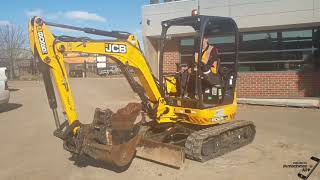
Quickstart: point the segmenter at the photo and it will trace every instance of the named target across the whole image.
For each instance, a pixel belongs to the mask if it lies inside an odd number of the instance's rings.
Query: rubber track
[[[252,142],[255,136],[255,127],[252,121],[239,120],[235,120],[235,121],[228,123],[220,125],[207,128],[194,132],[188,136],[185,145],[185,153],[187,158],[202,162],[204,162],[222,155],[228,152],[235,150]],[[229,138],[225,138],[230,135],[234,131],[242,129],[244,130],[250,128],[251,132],[250,137],[240,143],[237,141],[229,141],[227,144],[225,141],[217,151],[210,155],[204,156],[202,153],[202,149],[203,143],[211,140],[215,138],[222,140],[223,138],[227,139]]]

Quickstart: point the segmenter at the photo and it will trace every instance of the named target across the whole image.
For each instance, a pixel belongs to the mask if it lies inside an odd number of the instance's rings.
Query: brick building
[[[69,74],[69,71],[72,70],[83,70],[84,68],[84,64],[86,61],[86,65],[89,72],[96,72],[96,56],[90,56],[86,54],[73,53],[69,53],[65,55],[64,60],[65,65],[67,73]]]
[[[153,71],[157,76],[158,72],[158,62],[161,27],[161,21],[178,17],[189,16],[193,9],[198,9],[201,14],[205,15],[233,17],[237,23],[240,30],[239,53],[239,72],[237,84],[238,97],[320,97],[319,47],[320,21],[320,1],[316,0],[243,0],[196,0],[166,1],[152,0],[150,4],[143,7],[142,16],[142,31],[146,56]],[[194,42],[191,31],[179,28],[168,33],[171,37],[164,53],[164,73],[174,73],[176,69],[176,63],[184,64],[192,57]],[[235,39],[230,36],[225,36],[221,37],[210,37],[209,42],[217,46],[225,59],[229,58],[228,54],[233,53],[227,48],[233,45]]]
[[[69,53],[65,55],[64,60],[65,65],[68,75],[71,70],[77,70],[86,71],[86,75],[89,77],[94,77],[98,76],[101,70],[105,70],[107,66],[115,66],[115,62],[110,59],[108,59],[104,56],[94,55],[96,54],[74,53]],[[102,59],[106,60],[102,62],[101,59]]]

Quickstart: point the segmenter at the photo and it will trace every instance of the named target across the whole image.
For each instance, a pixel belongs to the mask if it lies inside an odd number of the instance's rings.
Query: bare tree
[[[21,56],[24,52],[24,49],[27,41],[27,37],[23,28],[19,26],[11,25],[3,25],[5,26],[0,26],[0,52],[1,52],[0,56],[3,58],[8,60],[9,68],[9,78],[11,79],[15,78],[14,69],[16,63],[16,59],[21,58]]]

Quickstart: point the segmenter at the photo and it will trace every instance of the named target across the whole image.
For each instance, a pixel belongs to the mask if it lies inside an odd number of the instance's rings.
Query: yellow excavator
[[[120,31],[107,31],[90,28],[85,28],[49,22],[45,21],[39,17],[33,17],[29,22],[29,33],[30,45],[37,67],[42,74],[49,104],[52,110],[56,128],[53,135],[63,140],[64,149],[79,157],[87,156],[99,161],[109,163],[119,168],[128,167],[135,156],[177,168],[182,168],[185,158],[187,158],[202,162],[209,160],[246,145],[252,142],[255,136],[255,126],[252,121],[235,120],[237,103],[235,91],[238,67],[238,47],[239,33],[236,23],[232,18],[212,16],[195,15],[163,21],[161,37],[159,63],[159,79],[153,74],[141,50],[137,38],[132,34]],[[96,107],[93,123],[89,124],[84,124],[79,121],[75,107],[70,85],[64,63],[64,55],[71,52],[93,54],[108,57],[117,63],[132,89],[141,98],[141,103],[131,103],[115,112],[108,109],[103,110]],[[168,49],[169,28],[193,29],[194,49],[189,60],[186,65],[177,64],[177,72],[170,75],[163,72],[165,54]],[[234,38],[230,52],[213,57],[220,60],[215,73],[204,72],[205,63],[195,59],[202,59],[207,50],[202,47],[204,37],[219,37],[227,35]],[[49,30],[49,26],[70,29],[109,38],[98,40],[86,37],[56,36]],[[58,95],[62,105],[66,121],[60,124],[56,95]],[[130,72],[133,68],[136,77]],[[138,115],[142,120],[137,120]]]

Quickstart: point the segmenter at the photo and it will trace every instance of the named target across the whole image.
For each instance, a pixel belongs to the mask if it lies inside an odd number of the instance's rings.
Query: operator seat
[[[220,65],[221,61],[219,57],[217,57],[216,72],[217,73],[213,73],[211,69],[211,64],[207,65],[203,64],[202,69],[202,79],[201,86],[203,97],[203,102],[206,104],[220,104],[223,102],[224,96],[224,91],[225,89],[224,84],[223,77],[220,70]]]

